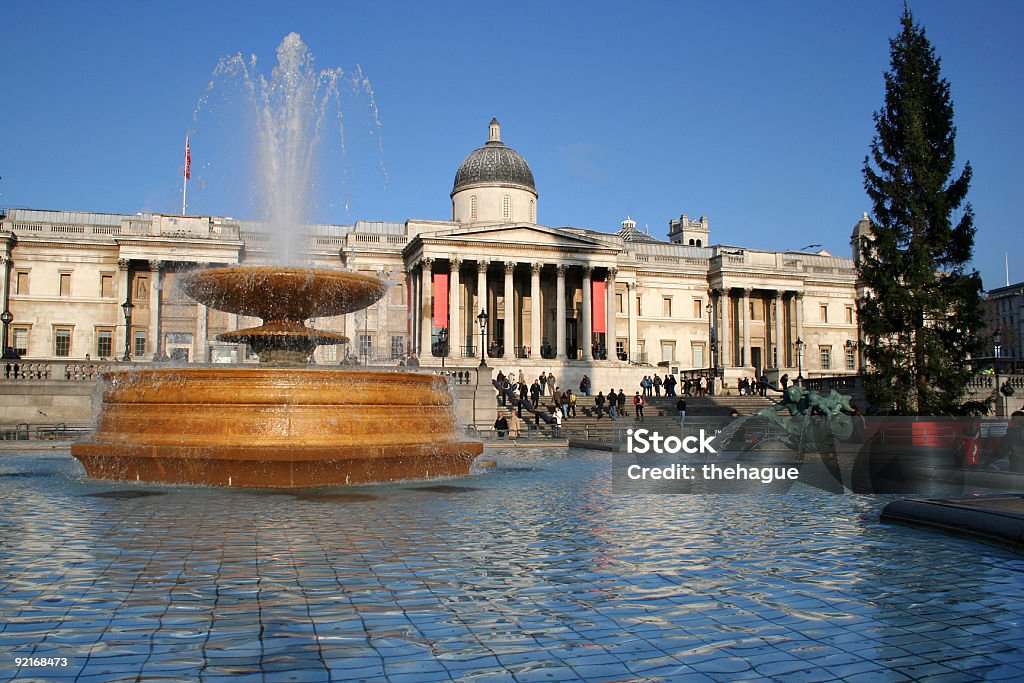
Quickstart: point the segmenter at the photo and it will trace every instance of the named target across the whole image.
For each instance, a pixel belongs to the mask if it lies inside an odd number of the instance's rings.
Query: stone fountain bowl
[[[385,296],[387,285],[375,277],[344,271],[266,266],[213,268],[189,273],[182,278],[183,291],[195,300],[218,310],[261,318],[266,321],[302,321],[310,318],[340,315],[364,309]]]

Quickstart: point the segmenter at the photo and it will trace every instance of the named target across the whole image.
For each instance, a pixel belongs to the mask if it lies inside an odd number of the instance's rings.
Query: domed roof
[[[532,171],[521,155],[500,141],[500,125],[495,117],[490,124],[490,138],[485,145],[472,151],[461,164],[456,174],[452,194],[468,186],[485,183],[519,186],[536,194],[536,190]]]

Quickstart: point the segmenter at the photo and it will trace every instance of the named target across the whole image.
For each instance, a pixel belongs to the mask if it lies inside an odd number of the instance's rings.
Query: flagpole
[[[186,210],[186,201],[187,183],[190,176],[190,160],[189,135],[187,131],[186,135],[185,156],[185,163],[183,177],[183,190],[181,216],[185,216]]]

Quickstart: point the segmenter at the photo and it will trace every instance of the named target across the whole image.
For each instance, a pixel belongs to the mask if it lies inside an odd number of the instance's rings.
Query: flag
[[[189,139],[186,135],[185,157],[185,161],[184,174],[186,180],[190,179],[190,171],[191,157],[190,152]]]

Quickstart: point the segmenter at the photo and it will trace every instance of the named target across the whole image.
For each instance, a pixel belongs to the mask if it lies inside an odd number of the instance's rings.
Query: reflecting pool
[[[286,492],[195,488],[88,481],[69,454],[0,453],[0,678],[103,681],[148,678],[271,681],[385,680],[389,681],[750,680],[1011,680],[1024,678],[1024,557],[986,545],[934,533],[877,523],[886,496],[835,495],[798,485],[785,495],[614,495],[609,453],[554,450],[487,451],[500,465],[490,473],[439,481]]]

